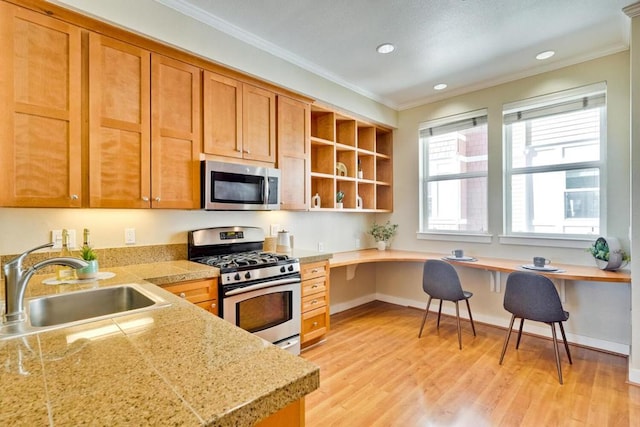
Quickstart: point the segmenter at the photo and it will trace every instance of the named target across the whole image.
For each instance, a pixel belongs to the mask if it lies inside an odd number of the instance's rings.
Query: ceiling
[[[630,20],[621,9],[634,0],[314,0],[155,0],[279,57],[393,108],[401,110],[432,101],[577,63],[628,49]],[[376,52],[376,45],[389,41],[397,47],[393,53],[383,55]],[[552,49],[557,53],[551,58],[543,61],[535,60],[535,54]],[[441,91],[434,90],[433,85],[444,82],[449,86]]]

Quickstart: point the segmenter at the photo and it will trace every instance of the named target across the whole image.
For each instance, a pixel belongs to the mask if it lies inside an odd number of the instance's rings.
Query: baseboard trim
[[[335,314],[345,310],[377,300],[397,305],[409,307],[424,310],[427,301],[418,301],[410,299],[400,298],[385,294],[377,293],[375,294],[369,294],[359,298],[331,306],[331,314]],[[567,340],[572,344],[629,357],[630,351],[630,346],[626,344],[617,343],[581,335],[571,333],[567,333]],[[523,332],[533,335],[540,336],[551,339],[551,332],[549,327],[538,322],[525,322]],[[508,326],[503,318],[484,315],[474,313],[474,321],[504,329]],[[443,304],[443,308],[442,313],[449,316],[455,316],[455,310],[453,304]],[[629,373],[629,381],[640,384],[640,371]],[[461,310],[461,316],[467,318],[466,307]]]

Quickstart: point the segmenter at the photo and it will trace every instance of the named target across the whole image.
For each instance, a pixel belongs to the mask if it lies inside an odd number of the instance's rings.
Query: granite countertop
[[[155,289],[173,304],[169,307],[14,339],[0,340],[0,362],[4,368],[0,371],[0,425],[53,425],[57,426],[90,424],[111,425],[251,425],[319,387],[319,369],[314,364],[292,355],[165,291]],[[34,276],[28,288],[28,297],[127,283],[138,283],[148,286],[159,285],[217,276],[217,269],[187,261],[170,261],[106,269],[115,273],[115,277],[90,284],[46,285],[41,281],[52,276]],[[81,336],[90,332],[92,338]]]

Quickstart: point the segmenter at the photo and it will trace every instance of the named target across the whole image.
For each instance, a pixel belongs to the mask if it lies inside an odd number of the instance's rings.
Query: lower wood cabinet
[[[302,287],[302,306],[301,345],[303,348],[316,343],[322,339],[329,330],[330,324],[329,283],[330,285],[329,266],[329,261],[320,261],[322,262],[307,263],[301,265]]]
[[[280,427],[284,426],[291,427],[303,427],[305,424],[305,401],[304,397],[286,406],[286,407],[264,419],[255,424],[256,427]]]
[[[199,306],[213,314],[218,316],[218,278],[211,278],[207,279],[203,279],[181,282],[169,285],[163,286],[164,289]]]

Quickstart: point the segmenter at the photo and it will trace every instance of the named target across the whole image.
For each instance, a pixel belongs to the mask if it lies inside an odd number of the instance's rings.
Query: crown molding
[[[622,9],[624,13],[628,16],[632,18],[639,16],[640,16],[640,1],[635,3],[634,3],[627,6]]]

